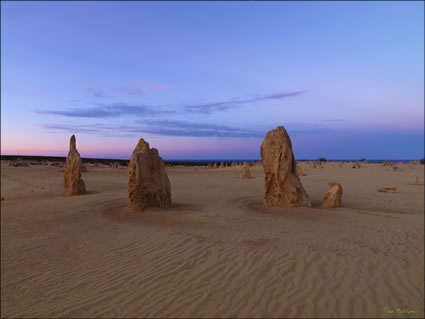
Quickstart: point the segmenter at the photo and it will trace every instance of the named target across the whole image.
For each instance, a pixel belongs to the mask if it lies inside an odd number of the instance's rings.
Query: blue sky
[[[322,157],[333,159],[416,159],[424,157],[424,2],[126,2],[32,2],[1,2],[1,81],[1,150],[2,154],[41,155],[66,155],[70,134],[76,134],[78,149],[83,157],[129,158],[139,138],[145,138],[166,159],[260,159],[259,149],[266,132],[280,125],[285,126],[290,134],[297,159],[315,159]]]

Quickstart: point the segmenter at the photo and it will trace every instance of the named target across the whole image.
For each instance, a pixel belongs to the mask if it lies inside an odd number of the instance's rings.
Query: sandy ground
[[[353,169],[350,164],[327,163],[324,168],[314,168],[308,163],[300,163],[306,175],[300,179],[316,207],[291,209],[262,209],[264,177],[261,167],[251,167],[252,179],[244,180],[239,178],[241,167],[219,169],[189,168],[167,168],[172,186],[173,208],[166,210],[152,210],[141,213],[127,213],[126,168],[90,167],[83,175],[89,194],[67,198],[63,193],[63,172],[58,167],[9,167],[3,163],[1,174],[1,258],[1,318],[24,317],[114,317],[282,317],[347,318],[363,317],[403,318],[424,316],[424,185],[408,185],[411,175],[418,175],[422,184],[424,179],[424,166],[403,164],[397,173],[377,163],[360,169]],[[342,208],[325,210],[317,207],[328,188],[328,182],[342,183],[344,190]],[[378,187],[398,187],[398,193],[377,193]]]

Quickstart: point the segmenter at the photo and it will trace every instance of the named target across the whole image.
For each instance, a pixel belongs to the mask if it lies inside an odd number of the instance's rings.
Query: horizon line
[[[424,159],[424,157],[417,159],[369,159],[365,158],[355,159],[352,158],[348,159],[334,159],[332,158],[319,157],[310,159],[306,158],[302,159],[294,159],[297,161],[318,161],[323,158],[327,161],[364,161],[362,160],[369,161],[411,161],[420,160]],[[240,159],[235,158],[233,159],[163,159],[166,162],[216,162],[249,161],[261,161],[261,159]],[[1,160],[8,160],[2,157],[30,157],[53,158],[62,158],[66,160],[67,156],[38,155],[15,155],[17,154],[10,155],[6,155],[0,154]],[[114,158],[92,157],[81,157],[81,159],[90,160],[105,160],[126,161],[130,161],[131,157],[127,159],[121,158]]]

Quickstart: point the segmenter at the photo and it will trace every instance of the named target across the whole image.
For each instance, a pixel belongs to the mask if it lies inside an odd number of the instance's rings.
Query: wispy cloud
[[[104,81],[99,81],[93,82],[89,89],[95,97],[104,96],[116,95],[125,96],[139,96],[143,95],[148,91],[162,91],[168,89],[166,85],[143,80],[138,81],[134,82],[123,85],[113,85],[102,82]]]
[[[141,96],[144,94],[144,90],[137,86],[131,87],[133,86],[126,86],[112,87],[110,86],[102,89],[94,87],[92,87],[87,88],[87,91],[88,89],[90,95],[94,97],[102,97],[123,96]]]
[[[128,134],[135,135],[147,134],[151,135],[168,136],[205,137],[233,137],[237,138],[244,137],[260,137],[264,136],[264,132],[254,130],[232,127],[224,125],[219,125],[204,123],[195,123],[183,121],[158,121],[140,122],[135,125],[110,125],[98,124],[94,125],[80,124],[57,124],[50,123],[41,125],[50,132],[88,133],[93,133],[118,136],[123,135],[128,136]]]
[[[229,109],[244,104],[253,103],[261,101],[282,99],[297,96],[306,93],[306,91],[291,91],[293,92],[288,92],[268,95],[249,98],[235,98],[225,101],[201,104],[197,104],[185,105],[184,108],[186,111],[200,113],[209,114],[216,111],[221,111]]]
[[[210,137],[233,138],[263,138],[270,128],[261,128],[255,129],[239,127],[234,127],[226,125],[220,125],[209,123],[204,123],[173,120],[153,120],[148,121],[138,121],[132,125],[126,124],[96,124],[92,125],[84,124],[53,124],[49,123],[42,126],[52,132],[62,132],[77,133],[98,134],[112,136],[140,136],[145,134],[162,136],[193,137]],[[306,123],[305,129],[299,128],[291,128],[291,125],[287,126],[289,133],[293,136],[317,134],[322,134],[329,131],[326,128],[312,127]]]
[[[167,110],[164,106],[144,105],[131,105],[124,103],[117,103],[106,105],[104,104],[96,107],[78,108],[73,108],[66,110],[38,110],[37,113],[63,116],[68,117],[100,118],[126,116],[141,116],[162,114],[169,113],[191,113],[210,114],[214,112],[222,111],[245,104],[268,100],[281,99],[296,96],[305,93],[305,91],[295,91],[293,92],[289,92],[250,98],[236,98],[226,101],[196,104],[191,104],[171,106]],[[93,95],[100,97],[103,93],[92,88]]]
[[[66,124],[55,124],[50,123],[46,124],[42,124],[41,126],[46,129],[51,133],[63,132],[76,133],[98,133],[102,131],[102,129],[98,127],[96,126],[98,125],[90,125]]]
[[[204,137],[259,137],[264,136],[264,132],[250,129],[207,123],[191,122],[175,120],[157,120],[153,121],[138,122],[143,125],[143,132],[159,135],[168,136],[181,136]]]
[[[165,111],[142,105],[131,105],[124,103],[117,103],[109,105],[102,105],[97,107],[81,108],[74,108],[66,110],[39,110],[35,112],[42,114],[58,115],[66,117],[96,118],[106,118],[117,117],[126,115],[133,116],[137,116],[152,115],[169,113],[172,111]]]

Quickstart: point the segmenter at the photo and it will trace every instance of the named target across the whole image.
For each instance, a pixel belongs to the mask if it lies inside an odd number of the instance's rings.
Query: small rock
[[[420,183],[418,176],[414,175],[416,176],[412,176],[410,183],[410,184],[415,185],[419,185]]]
[[[251,178],[250,169],[248,165],[246,166],[244,166],[242,170],[242,173],[240,177],[242,179],[249,179]]]
[[[343,189],[341,185],[342,184],[333,183],[329,183],[330,188],[323,198],[321,205],[322,208],[335,208],[340,207],[342,197],[343,193]]]
[[[356,169],[360,169],[361,168],[360,164],[356,162],[356,164],[355,162],[352,168]]]
[[[381,192],[392,193],[396,193],[397,189],[396,187],[388,187],[384,188],[380,188],[376,191]]]

